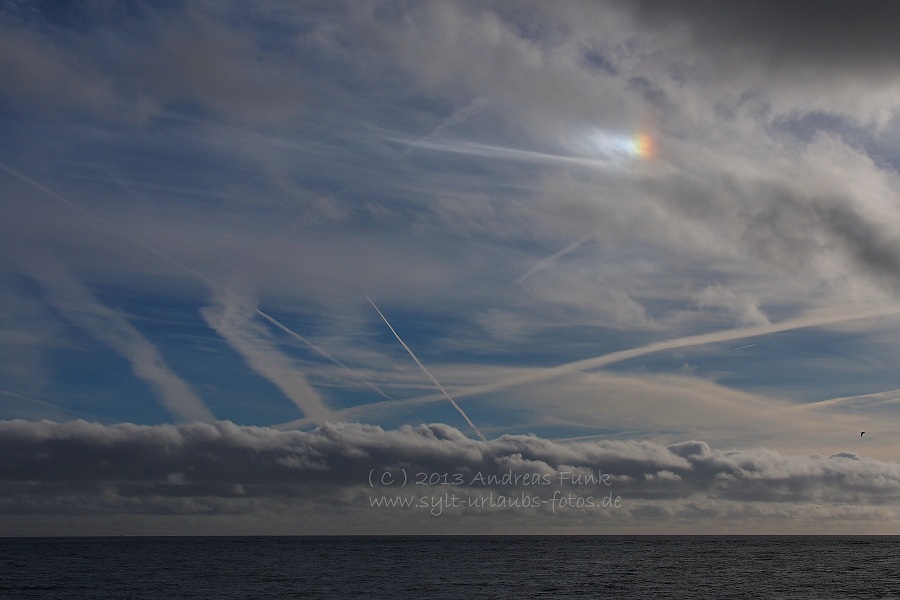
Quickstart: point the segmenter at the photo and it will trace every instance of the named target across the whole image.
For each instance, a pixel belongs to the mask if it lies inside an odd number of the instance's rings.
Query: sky
[[[0,15],[0,535],[458,533],[900,533],[900,37],[900,3],[870,1],[463,1],[67,2],[2,0]]]

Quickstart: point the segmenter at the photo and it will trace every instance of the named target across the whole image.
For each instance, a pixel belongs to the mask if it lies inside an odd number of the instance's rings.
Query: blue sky
[[[365,2],[270,2],[0,3],[0,353],[0,418],[9,421],[7,434],[40,454],[38,427],[82,419],[113,431],[223,431],[224,421],[290,445],[335,426],[349,447],[370,435],[423,435],[431,423],[457,431],[459,445],[513,438],[565,448],[574,441],[607,451],[623,443],[636,452],[695,441],[711,452],[755,452],[753,459],[822,456],[862,464],[895,488],[900,424],[900,237],[900,90],[893,4],[850,4],[732,2],[726,9],[703,2]],[[651,512],[653,532],[700,520],[708,530],[729,530],[728,508],[706,521],[645,497],[632,482],[630,509],[600,528],[627,530]],[[861,495],[830,516],[858,519],[859,531],[899,517],[869,509],[895,497]],[[182,530],[216,530],[189,510],[170,509]],[[371,532],[403,528],[363,511],[353,525]],[[516,514],[511,529],[554,528],[553,523]],[[247,508],[242,532],[273,526]],[[768,499],[790,515],[810,510]]]

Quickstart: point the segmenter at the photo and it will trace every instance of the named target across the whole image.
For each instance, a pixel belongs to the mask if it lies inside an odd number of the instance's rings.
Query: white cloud
[[[211,328],[217,331],[245,360],[252,369],[275,384],[303,413],[305,417],[315,423],[323,423],[329,419],[330,411],[319,394],[309,383],[297,364],[277,348],[267,330],[254,320],[257,316],[255,303],[248,297],[229,292],[220,292],[215,295],[217,303],[201,310],[202,315]]]
[[[151,388],[167,411],[176,419],[187,421],[211,421],[215,418],[190,385],[173,371],[159,352],[125,317],[97,300],[86,287],[56,265],[49,263],[41,263],[39,281],[48,291],[50,301],[54,308],[68,320],[105,344],[128,361],[134,374]]]
[[[699,293],[697,301],[701,308],[717,308],[722,309],[734,315],[739,323],[750,325],[769,325],[769,320],[760,308],[757,300],[745,294],[739,294],[733,290],[727,289],[720,285],[707,287]]]

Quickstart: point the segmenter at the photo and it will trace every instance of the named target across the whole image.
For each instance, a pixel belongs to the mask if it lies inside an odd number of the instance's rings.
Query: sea
[[[162,537],[0,538],[0,598],[90,599],[95,598],[149,599],[176,598],[242,599],[251,598],[394,599],[517,599],[628,598],[641,599],[694,598],[825,599],[900,598],[900,536],[835,537],[815,536],[501,536],[386,537],[346,536],[338,537]]]

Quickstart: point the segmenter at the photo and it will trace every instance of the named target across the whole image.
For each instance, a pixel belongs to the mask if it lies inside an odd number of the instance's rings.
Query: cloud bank
[[[79,420],[67,423],[0,421],[0,521],[9,535],[48,519],[109,517],[109,523],[132,531],[193,521],[201,531],[204,521],[225,517],[233,523],[219,533],[244,531],[248,526],[279,533],[372,532],[381,533],[466,531],[484,533],[530,533],[570,531],[605,533],[654,529],[681,531],[678,522],[690,519],[690,531],[758,532],[759,519],[783,531],[813,526],[816,532],[842,531],[849,525],[883,533],[883,526],[897,517],[896,503],[900,496],[900,465],[845,452],[830,455],[790,456],[762,449],[718,450],[699,440],[662,445],[649,442],[615,441],[558,443],[532,436],[505,436],[486,442],[470,439],[450,426],[435,424],[386,430],[376,426],[345,423],[329,424],[308,432],[285,432],[227,423],[144,426],[125,424],[107,426]]]

